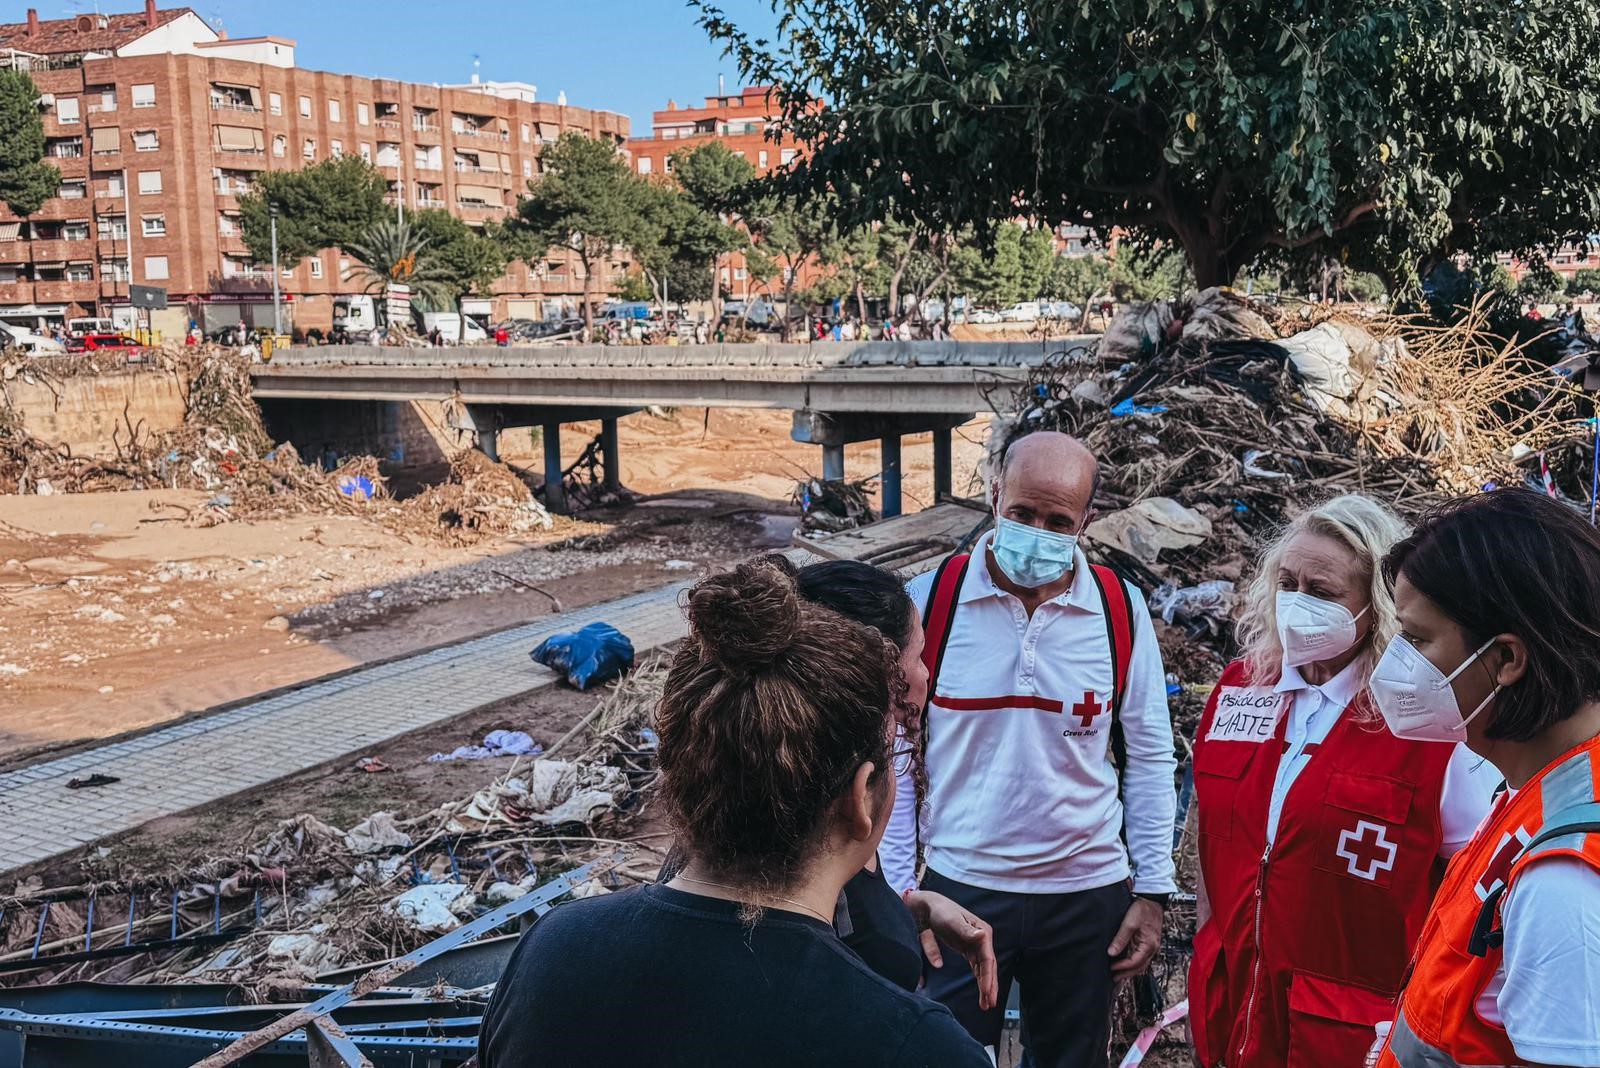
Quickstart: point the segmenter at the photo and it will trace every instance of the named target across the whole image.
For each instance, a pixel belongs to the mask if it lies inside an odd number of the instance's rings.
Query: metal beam
[[[794,411],[790,437],[797,442],[825,445],[839,445],[946,429],[964,424],[972,418],[972,412],[963,412],[931,414],[831,412],[813,408]]]
[[[309,1022],[304,1030],[307,1038],[309,1068],[372,1068],[372,1063],[331,1017],[322,1017]]]

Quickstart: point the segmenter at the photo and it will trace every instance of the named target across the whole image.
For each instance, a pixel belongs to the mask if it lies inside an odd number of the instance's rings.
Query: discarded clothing
[[[537,743],[525,731],[495,730],[487,733],[481,746],[461,746],[450,753],[436,753],[429,758],[430,763],[458,760],[473,760],[504,756],[535,755],[542,752],[542,746]]]

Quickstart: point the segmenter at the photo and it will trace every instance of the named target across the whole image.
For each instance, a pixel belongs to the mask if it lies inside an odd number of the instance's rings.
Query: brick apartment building
[[[792,162],[803,149],[793,140],[770,140],[767,132],[775,123],[779,111],[771,96],[771,87],[757,86],[706,97],[704,108],[682,108],[670,99],[666,109],[652,114],[652,136],[629,139],[625,147],[638,174],[645,176],[671,174],[671,155],[713,141],[719,141],[735,154],[749,161],[759,174],[767,174]],[[726,256],[718,268],[722,288],[734,299],[743,300],[764,293],[780,297],[784,281],[779,277],[763,283],[751,278],[741,255]],[[813,283],[821,271],[815,264],[801,265],[795,287],[800,290]]]
[[[26,22],[0,25],[0,63],[28,71],[41,91],[48,161],[63,172],[60,193],[33,216],[20,220],[0,205],[0,319],[36,327],[96,313],[129,322],[129,283],[166,287],[170,311],[156,314],[156,328],[180,334],[191,316],[211,330],[233,323],[271,325],[271,265],[255,262],[242,241],[237,200],[264,170],[286,170],[346,154],[368,159],[387,177],[397,210],[442,206],[473,226],[506,214],[541,168],[541,149],[569,129],[622,144],[630,129],[626,116],[536,100],[535,86],[509,81],[433,86],[298,69],[293,41],[271,36],[228,40],[188,8],[160,9],[148,0],[142,13],[41,20],[31,8]],[[499,318],[574,309],[584,289],[580,266],[558,251],[534,267],[515,262],[492,298],[466,310]],[[336,250],[327,250],[281,275],[284,304],[297,328],[329,327],[335,294],[360,292],[360,282],[343,280],[351,262]]]

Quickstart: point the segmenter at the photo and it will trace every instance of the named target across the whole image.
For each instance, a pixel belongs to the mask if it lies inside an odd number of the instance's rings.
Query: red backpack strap
[[[1133,648],[1134,624],[1132,602],[1123,581],[1111,568],[1101,565],[1092,565],[1091,570],[1101,601],[1112,658],[1113,674],[1110,738],[1111,754],[1118,770],[1118,791],[1120,799],[1122,788],[1122,773],[1126,767],[1126,744],[1121,715],[1126,691]]]
[[[957,600],[971,560],[970,554],[953,554],[942,562],[930,587],[928,599],[923,608],[924,646],[922,656],[929,675],[928,691],[930,699],[934,693],[952,626]]]

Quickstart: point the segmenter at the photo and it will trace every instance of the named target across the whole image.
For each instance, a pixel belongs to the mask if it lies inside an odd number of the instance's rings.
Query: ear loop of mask
[[[1482,645],[1465,661],[1453,672],[1445,678],[1443,685],[1447,686],[1473,663],[1477,661],[1486,650],[1496,643],[1497,639],[1492,637]],[[1463,729],[1482,713],[1503,689],[1502,685],[1497,682],[1491,691],[1470,714],[1462,719],[1461,724]]]

